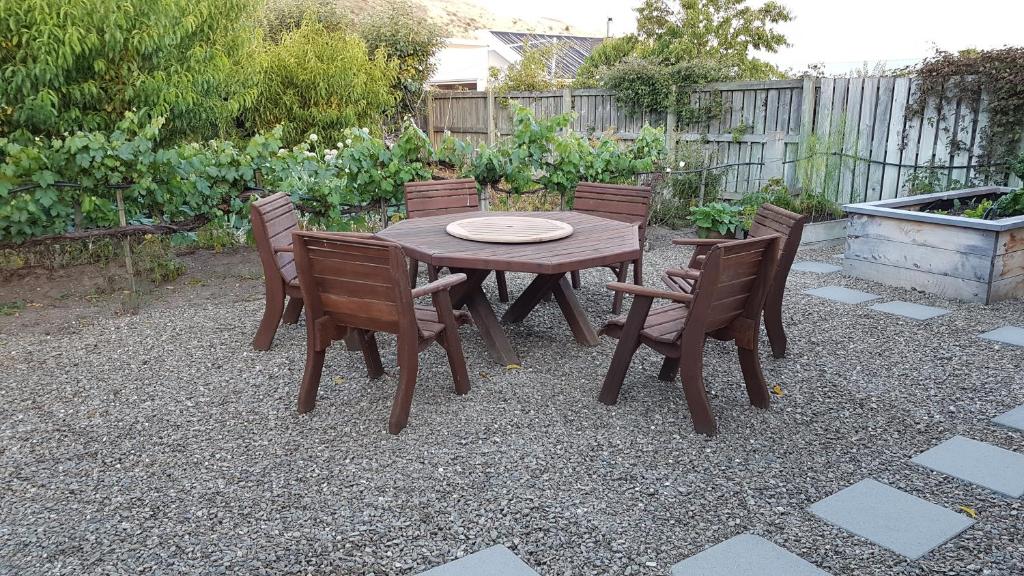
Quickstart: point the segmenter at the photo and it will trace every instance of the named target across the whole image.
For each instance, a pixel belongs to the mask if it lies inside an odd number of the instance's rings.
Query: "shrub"
[[[0,134],[21,133],[49,137],[76,131],[111,131],[128,111],[138,110],[140,116],[166,116],[165,137],[175,139],[187,136],[209,137],[229,132],[236,115],[253,97],[236,65],[241,56],[251,51],[256,40],[252,25],[256,0],[124,0],[116,2],[105,0],[0,0],[0,78]]]
[[[268,0],[264,6],[260,16],[260,23],[264,31],[266,38],[272,42],[278,42],[288,33],[301,28],[303,22],[307,17],[311,17],[321,24],[328,31],[337,31],[351,28],[352,22],[342,14],[339,4],[334,0]]]
[[[499,94],[515,91],[522,91],[535,92],[552,90],[561,87],[565,84],[551,75],[551,65],[563,49],[557,42],[537,47],[525,46],[520,60],[511,64],[503,71],[492,67],[489,74],[491,88]]]
[[[722,236],[728,237],[732,235],[742,226],[741,212],[743,207],[722,202],[715,202],[692,208],[690,212],[690,219],[697,229],[698,237],[707,238],[711,233],[716,232]]]
[[[372,57],[359,37],[344,31],[328,31],[312,17],[307,17],[300,29],[285,33],[279,44],[267,44],[255,58],[252,67],[254,77],[258,78],[255,102],[242,114],[246,125],[253,132],[267,131],[279,124],[284,126],[283,138],[286,144],[295,144],[314,133],[328,142],[336,142],[346,128],[355,126],[370,127],[375,134],[380,132],[383,115],[395,105],[397,97],[391,88],[397,80],[397,66],[378,51]]]

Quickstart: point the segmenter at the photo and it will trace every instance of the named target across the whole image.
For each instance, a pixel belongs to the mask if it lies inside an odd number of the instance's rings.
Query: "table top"
[[[575,212],[483,212],[481,216],[539,217],[568,223],[574,228],[573,234],[565,238],[542,243],[510,244],[485,243],[457,238],[448,234],[446,228],[449,223],[473,216],[463,213],[408,219],[392,225],[377,234],[377,236],[400,244],[408,256],[434,266],[471,269],[483,269],[540,274],[554,274],[624,262],[640,258],[640,249],[636,225]]]

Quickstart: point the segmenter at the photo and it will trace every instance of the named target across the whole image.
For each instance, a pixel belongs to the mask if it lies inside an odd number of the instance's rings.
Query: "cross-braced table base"
[[[577,342],[586,346],[597,346],[598,337],[571,287],[565,273],[537,275],[527,288],[509,307],[501,319],[505,323],[515,323],[523,321],[549,293],[553,294]],[[467,281],[453,289],[453,303],[458,308],[465,306],[469,311],[486,346],[496,361],[503,365],[520,364],[522,363],[503,330],[492,306],[482,289],[482,284],[490,274],[491,270],[453,269],[452,271],[467,274]]]

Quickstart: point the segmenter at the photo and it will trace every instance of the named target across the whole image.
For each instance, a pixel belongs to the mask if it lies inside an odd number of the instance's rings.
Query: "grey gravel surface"
[[[674,563],[743,532],[759,535],[834,575],[984,574],[1006,576],[1024,574],[1024,503],[911,464],[908,459],[958,434],[1024,453],[1024,433],[992,423],[991,418],[1024,402],[1024,349],[976,337],[987,330],[1023,322],[1024,301],[983,305],[958,303],[842,276],[792,273],[784,313],[791,345],[789,358],[774,361],[762,350],[765,375],[785,391],[766,412],[749,406],[731,346],[709,341],[705,377],[722,433],[713,439],[694,434],[679,385],[656,381],[660,359],[646,348],[637,353],[617,406],[606,407],[595,400],[615,342],[604,337],[596,349],[577,346],[553,302],[508,330],[524,361],[522,370],[493,365],[471,327],[462,330],[473,388],[467,396],[455,397],[443,353],[436,346],[424,354],[409,427],[397,438],[385,432],[397,371],[391,367],[384,381],[368,382],[359,354],[331,349],[316,410],[306,416],[295,413],[296,390],[303,368],[304,326],[283,326],[271,352],[255,352],[248,346],[261,311],[260,295],[206,298],[143,309],[139,316],[111,319],[49,336],[35,333],[0,333],[0,574],[413,574],[492,545],[503,543],[543,575],[629,574],[666,575]],[[965,505],[977,511],[976,525],[916,562],[831,526],[807,511],[809,505],[867,477],[953,510]],[[827,284],[867,291],[883,297],[952,309],[949,315],[924,323],[807,295],[803,291]],[[607,270],[585,272],[580,298],[596,325],[608,317]],[[687,258],[669,243],[670,232],[653,230],[646,275]],[[799,259],[837,263],[838,248],[801,251]],[[381,338],[385,366],[395,364],[394,339]],[[510,289],[517,294],[530,279],[511,274]]]

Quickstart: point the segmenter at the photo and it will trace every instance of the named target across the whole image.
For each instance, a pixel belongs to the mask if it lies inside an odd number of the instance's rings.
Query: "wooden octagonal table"
[[[504,365],[522,363],[500,325],[494,310],[482,289],[482,284],[493,271],[529,273],[537,276],[507,310],[501,320],[511,323],[523,321],[548,293],[553,295],[577,342],[589,346],[597,345],[597,335],[575,295],[566,276],[568,272],[630,261],[641,256],[636,226],[595,216],[572,212],[485,212],[481,216],[537,217],[564,222],[573,226],[573,233],[567,237],[547,242],[509,244],[472,241],[451,236],[445,229],[449,223],[475,216],[467,213],[442,215],[404,220],[379,232],[377,236],[400,244],[408,256],[436,267],[467,274],[468,280],[452,289],[453,305],[457,308],[467,307],[487,347],[496,361]]]

